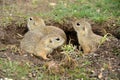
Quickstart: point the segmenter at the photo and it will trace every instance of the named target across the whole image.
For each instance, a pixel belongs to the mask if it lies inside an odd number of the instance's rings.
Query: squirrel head
[[[74,22],[72,22],[73,27],[76,32],[82,35],[88,35],[92,33],[92,29],[91,26],[88,22],[81,20],[77,20]]]
[[[45,23],[43,19],[37,16],[31,16],[33,17],[29,17],[27,20],[27,25],[29,30],[31,30],[36,29],[36,28],[45,26]]]
[[[60,46],[64,44],[65,43],[65,39],[63,38],[59,35],[53,35],[55,34],[46,36],[46,40],[45,45],[50,48],[55,49]]]

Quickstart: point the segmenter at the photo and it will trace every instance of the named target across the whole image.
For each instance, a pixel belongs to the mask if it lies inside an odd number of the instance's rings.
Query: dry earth
[[[103,35],[102,36],[107,33],[111,33],[112,34],[114,38],[110,39],[111,40],[107,42],[100,47],[95,53],[96,54],[91,54],[85,57],[80,59],[81,60],[85,59],[89,60],[92,64],[87,67],[88,69],[89,67],[93,71],[89,77],[101,77],[101,74],[103,74],[101,79],[105,80],[108,79],[108,75],[116,75],[120,80],[120,34],[117,32],[120,31],[120,25],[116,25],[114,20],[110,20],[101,24],[96,23],[92,21],[88,20],[91,24],[94,32],[99,35]],[[14,61],[18,61],[22,63],[30,62],[31,63],[35,65],[42,65],[47,62],[41,59],[42,58],[37,58],[34,56],[29,55],[28,53],[22,54],[21,53],[19,49],[19,43],[21,39],[22,39],[24,35],[28,30],[26,24],[26,23],[21,24],[20,26],[16,25],[14,21],[12,23],[5,27],[0,26],[0,58],[6,59]],[[75,31],[74,30],[71,25],[70,21],[69,20],[71,19],[67,19],[64,23],[61,24],[51,20],[48,21],[47,19],[46,24],[49,25],[53,25],[57,26],[61,28],[65,31],[66,35],[67,35],[68,41],[69,42],[71,38],[71,43],[77,46],[78,46],[78,43]],[[36,12],[39,11],[44,12],[49,11],[54,7],[49,7],[48,5],[50,2],[53,3],[57,4],[57,0],[41,0],[41,3],[44,3],[42,4],[40,4],[39,7]],[[61,50],[57,50],[52,53],[53,58],[54,62],[55,60],[59,62],[62,58],[62,54],[60,54]],[[32,13],[32,10],[29,6],[31,5],[23,5],[29,8],[26,8],[26,10],[28,13]],[[25,0],[25,3],[24,1],[17,3],[17,4],[21,5],[30,1],[31,0]],[[106,69],[102,67],[106,64],[109,65]],[[0,77],[5,77],[5,75],[3,75],[0,71]],[[7,3],[6,1],[6,5],[10,5]],[[3,1],[0,1],[0,5],[2,2]],[[113,26],[115,27],[110,27]],[[22,0],[18,0],[20,1]],[[73,0],[69,0],[71,1]],[[20,3],[22,4],[19,4]],[[81,61],[80,62],[81,64]]]

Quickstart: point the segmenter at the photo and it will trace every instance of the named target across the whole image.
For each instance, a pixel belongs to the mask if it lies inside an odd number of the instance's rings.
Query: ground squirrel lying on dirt
[[[99,44],[101,39],[102,39],[102,36],[97,35],[94,33],[93,32],[91,26],[88,22],[81,20],[77,20],[71,24],[73,24],[74,31],[75,30],[77,33],[77,35],[79,43],[80,44],[82,48],[84,53],[86,54],[96,51],[97,48]]]
[[[47,35],[44,37],[37,37],[35,32],[35,35],[34,32],[29,32],[27,33],[26,33],[20,44],[21,49],[27,52],[35,55],[38,56],[42,57],[44,59],[49,59],[45,56],[47,56],[47,54],[51,53],[53,50],[60,46],[64,44],[65,40],[64,38],[63,38],[59,35],[55,34],[51,34]],[[38,35],[42,35],[41,36],[43,35],[39,33]]]
[[[48,35],[41,39],[36,45],[35,50],[35,54],[33,55],[40,56],[44,59],[47,60],[49,60],[49,58],[47,58],[47,56],[48,54],[53,52],[53,50],[64,44],[65,40],[66,39],[62,38],[60,35],[53,34],[55,35],[52,34]]]
[[[28,29],[31,30],[36,30],[44,34],[44,35],[53,34],[57,34],[61,36],[66,40],[67,39],[66,36],[65,32],[61,29],[57,27],[53,26],[46,26],[43,19],[37,16],[32,16],[34,17],[29,17],[27,23]]]

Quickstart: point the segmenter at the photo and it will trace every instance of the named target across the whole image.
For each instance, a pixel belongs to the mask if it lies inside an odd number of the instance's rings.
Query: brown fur
[[[65,42],[64,38],[62,38],[62,37],[55,34],[56,35],[50,34],[52,35],[48,35],[41,39],[42,40],[38,42],[35,48],[35,54],[36,56],[40,56],[44,59],[49,59],[46,57],[50,52],[51,54],[53,50],[62,45],[63,45],[64,41]]]
[[[73,24],[74,31],[75,30],[77,33],[77,35],[79,43],[80,44],[82,48],[84,53],[86,54],[96,51],[97,48],[99,44],[102,37],[102,36],[97,35],[94,33],[93,32],[91,28],[91,26],[88,22],[81,20],[77,20],[71,24]]]
[[[67,39],[66,36],[65,32],[61,29],[55,26],[46,26],[43,19],[39,17],[35,16],[28,18],[28,22],[27,20],[28,24],[27,25],[29,30],[31,30],[31,31],[35,29],[39,30],[39,32],[43,33],[45,35],[52,34],[56,34],[60,35],[66,40]],[[30,20],[31,19],[33,20]]]
[[[44,21],[40,18],[36,17],[30,17],[28,20],[28,27],[29,31],[26,33],[24,37],[21,41],[20,45],[21,49],[29,53],[33,54],[37,56],[41,56],[43,59],[47,59],[46,55],[50,53],[55,49],[60,46],[64,44],[66,40],[66,36],[63,30],[59,28],[52,26],[45,26],[45,25]],[[51,40],[53,42],[52,44],[47,41]],[[60,38],[59,39],[58,43],[57,40],[54,39],[56,38]]]
[[[46,26],[44,20],[42,18],[35,16],[31,16],[33,17],[29,17],[27,20],[27,25],[29,30],[32,31],[34,29],[41,28]]]
[[[35,31],[29,31],[23,36],[25,37],[21,40],[20,45],[21,49],[25,51],[30,53],[34,53],[34,48],[39,41],[40,41],[43,36],[44,38],[44,36],[41,32],[37,31],[33,32]]]

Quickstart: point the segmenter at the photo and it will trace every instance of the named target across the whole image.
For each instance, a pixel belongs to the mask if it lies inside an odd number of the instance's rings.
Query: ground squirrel
[[[64,44],[65,40],[64,38],[63,38],[59,35],[53,34],[55,35],[51,34],[49,35],[48,35],[43,38],[37,43],[34,51],[35,51],[34,55],[39,56],[46,60],[50,59],[48,58],[47,57],[48,54],[53,52],[53,50]]]
[[[36,33],[29,31],[31,32],[26,33],[24,37],[21,41],[20,45],[21,49],[27,52],[35,55],[38,56],[42,57],[44,59],[49,59],[45,56],[47,56],[47,54],[51,53],[53,50],[60,46],[64,44],[65,40],[64,38],[63,38],[59,35],[55,34],[51,34],[47,35],[44,37],[40,37],[36,36]],[[38,35],[43,36],[43,35],[39,33]]]
[[[101,39],[102,39],[102,36],[97,35],[94,33],[93,32],[91,26],[88,22],[81,20],[77,20],[71,24],[73,24],[74,31],[75,30],[77,33],[77,35],[79,43],[80,44],[82,48],[84,53],[86,54],[96,51],[97,48],[99,44]]]
[[[42,18],[35,16],[31,16],[33,17],[29,17],[27,20],[27,26],[29,30],[32,30],[38,28],[43,28],[41,27],[46,26],[44,20]]]
[[[21,40],[20,45],[21,49],[25,51],[36,55],[37,56],[41,56],[42,58],[42,54],[37,54],[42,52],[45,47],[42,48],[42,50],[38,47],[36,46],[41,46],[41,47],[46,45],[48,46],[50,45],[51,47],[51,49],[46,47],[46,49],[48,49],[52,50],[51,51],[61,45],[63,45],[63,41],[65,44],[66,38],[66,36],[63,30],[59,28],[52,26],[46,26],[43,20],[43,19],[33,16],[35,17],[30,17],[28,20],[27,24],[29,31],[25,34],[23,39]],[[46,50],[47,51],[43,53],[46,53],[43,55],[43,59],[47,59],[48,58],[44,55],[48,55],[46,54],[51,52],[50,51],[46,52],[48,51]],[[50,44],[47,42],[47,41],[50,40],[54,43]],[[57,38],[55,41],[56,36],[58,39],[58,44],[57,42]],[[36,45],[38,44],[43,44],[41,45]],[[55,45],[52,45],[53,44]],[[39,49],[41,50],[38,50]]]
[[[66,40],[67,39],[66,36],[65,32],[61,29],[57,27],[53,26],[46,26],[44,20],[41,18],[37,16],[32,16],[34,17],[29,17],[27,21],[27,25],[29,30],[38,30],[36,31],[40,30],[38,31],[44,34],[44,35],[53,34],[57,34],[61,36]]]
[[[20,46],[22,50],[30,53],[34,53],[34,48],[36,45],[44,35],[40,32],[36,30],[35,31],[33,30],[34,31],[29,31],[25,34],[23,39],[21,40],[20,45]]]

